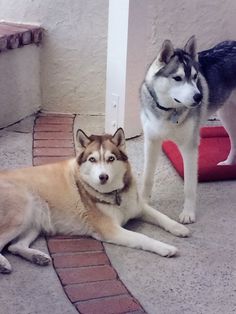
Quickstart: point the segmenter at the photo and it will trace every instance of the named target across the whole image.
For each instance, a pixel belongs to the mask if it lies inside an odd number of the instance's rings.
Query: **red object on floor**
[[[227,133],[223,127],[203,127],[200,132],[201,138],[199,149],[198,172],[198,181],[201,182],[216,181],[227,180],[231,180],[236,179],[236,165],[222,166],[216,165],[221,161],[225,160],[229,154],[230,148],[230,141]],[[162,146],[162,148],[165,153],[170,160],[176,170],[183,179],[184,176],[183,161],[180,152],[175,143],[169,141],[165,141]]]

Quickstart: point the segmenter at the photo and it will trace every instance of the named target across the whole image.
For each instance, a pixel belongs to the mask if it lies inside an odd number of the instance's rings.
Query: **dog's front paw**
[[[193,211],[189,211],[183,210],[181,214],[179,215],[179,219],[182,224],[190,224],[195,222],[196,218],[195,213]]]
[[[216,165],[220,166],[231,165],[233,165],[235,164],[235,162],[233,162],[227,159],[227,160],[220,162]]]
[[[171,257],[177,254],[178,250],[176,247],[169,245],[165,245],[165,247],[161,248],[161,250],[159,252],[160,255],[164,257]]]
[[[175,235],[179,237],[188,237],[190,233],[190,230],[188,228],[177,222],[176,222],[171,229],[170,232]]]
[[[32,262],[38,265],[42,266],[46,266],[50,264],[51,263],[51,259],[48,255],[44,253],[39,253],[41,254],[34,254],[32,257]]]
[[[216,165],[222,166],[227,165],[232,165],[236,164],[236,154],[233,149],[232,151],[231,149],[231,151],[228,156],[226,160],[220,162]]]

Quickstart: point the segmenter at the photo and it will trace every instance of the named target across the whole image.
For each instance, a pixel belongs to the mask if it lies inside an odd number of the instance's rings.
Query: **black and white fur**
[[[151,195],[155,169],[162,142],[167,139],[173,140],[178,146],[182,154],[184,165],[184,190],[185,196],[184,207],[179,217],[181,223],[193,223],[196,218],[196,203],[197,187],[199,130],[201,123],[217,110],[224,126],[229,134],[231,145],[231,150],[227,159],[218,164],[222,165],[236,164],[236,124],[234,118],[236,114],[236,107],[232,100],[233,91],[236,86],[236,41],[225,41],[208,50],[197,53],[195,36],[191,36],[183,49],[174,49],[170,40],[165,40],[158,55],[150,66],[140,90],[141,103],[142,107],[141,114],[145,142],[144,146],[145,158],[144,167],[143,198],[148,199]]]

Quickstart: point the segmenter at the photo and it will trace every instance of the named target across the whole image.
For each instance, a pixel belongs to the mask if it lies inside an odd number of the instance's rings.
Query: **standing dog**
[[[77,141],[81,151],[76,158],[53,164],[4,172],[0,173],[0,251],[9,243],[8,249],[11,253],[19,255],[32,262],[41,265],[47,265],[50,261],[50,256],[29,247],[40,233],[51,234],[88,235],[100,240],[126,246],[150,251],[163,256],[171,256],[176,254],[176,248],[138,233],[121,228],[128,220],[137,217],[147,222],[158,225],[177,236],[187,236],[189,231],[186,227],[174,221],[147,205],[138,194],[137,188],[125,150],[125,137],[122,129],[119,129],[113,136],[109,135],[97,136],[93,135],[89,137],[79,129],[77,133]],[[0,253],[0,272],[8,274],[11,270],[11,265],[4,256]]]
[[[231,145],[231,150],[227,159],[219,165],[227,165],[236,163],[236,107],[230,98],[231,93],[236,86],[236,41],[225,41],[208,50],[200,52],[197,59],[195,36],[191,36],[183,49],[175,49],[169,40],[164,41],[160,53],[150,66],[140,90],[142,108],[141,117],[144,132],[145,148],[145,157],[143,191],[143,196],[146,200],[150,197],[156,164],[163,140],[168,139],[173,140],[178,145],[182,155],[184,164],[184,188],[185,198],[183,211],[180,215],[180,223],[191,223],[195,221],[195,215],[197,184],[197,168],[200,123],[219,109],[219,114],[224,125],[229,134]],[[227,99],[227,104],[222,106]]]

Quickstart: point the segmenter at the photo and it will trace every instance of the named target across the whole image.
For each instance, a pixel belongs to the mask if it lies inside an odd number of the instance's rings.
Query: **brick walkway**
[[[94,314],[129,313],[138,314],[145,313],[138,301],[131,295],[119,278],[115,270],[112,266],[101,242],[87,237],[68,237],[59,236],[48,238],[47,240],[49,251],[52,257],[54,266],[65,292],[80,314]],[[47,163],[58,161],[72,157],[75,153],[73,134],[73,127],[75,115],[65,114],[39,114],[36,118],[34,127],[33,140],[33,165],[41,165]]]

